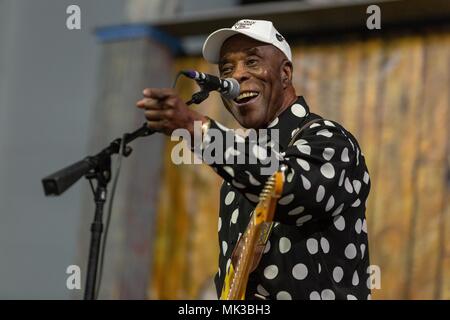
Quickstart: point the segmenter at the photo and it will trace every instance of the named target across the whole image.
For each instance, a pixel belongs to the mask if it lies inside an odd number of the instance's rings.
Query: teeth
[[[258,96],[258,93],[256,92],[244,92],[240,94],[236,99],[238,101],[245,98],[251,97]]]

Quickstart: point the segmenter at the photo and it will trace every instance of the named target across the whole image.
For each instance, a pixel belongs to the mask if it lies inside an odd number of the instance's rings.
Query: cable
[[[118,180],[120,174],[121,164],[123,156],[123,144],[125,140],[125,135],[123,135],[120,145],[120,151],[118,155],[117,163],[117,167],[114,176],[113,184],[108,204],[108,208],[105,226],[105,231],[102,240],[99,267],[99,271],[96,283],[95,290],[95,299],[98,299],[99,293],[100,291],[103,272],[104,260],[106,249],[106,245],[109,227],[111,219],[114,197]],[[172,88],[175,88],[178,80],[182,73],[179,71],[175,78],[173,83]]]
[[[123,135],[121,141],[119,149],[120,151],[118,155],[117,162],[117,167],[114,176],[113,184],[111,192],[111,195],[109,199],[107,215],[105,227],[105,232],[102,241],[100,257],[99,272],[96,283],[95,299],[97,300],[99,295],[102,277],[103,273],[104,257],[106,249],[106,245],[109,227],[111,219],[112,214],[112,210],[114,198],[119,176],[120,174],[121,164],[123,156],[123,144],[125,140],[125,135]]]
[[[182,75],[184,74],[180,71],[181,72],[178,72],[173,82],[172,87],[173,88],[175,88],[178,80],[181,75]]]

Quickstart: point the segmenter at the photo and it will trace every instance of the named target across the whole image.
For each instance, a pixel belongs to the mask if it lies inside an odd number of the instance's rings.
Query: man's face
[[[286,60],[284,54],[275,47],[269,44],[264,43],[242,35],[235,35],[226,40],[222,46],[220,54],[219,70],[221,78],[234,78],[240,83],[240,96],[233,100],[229,100],[222,97],[223,102],[227,108],[241,125],[245,128],[262,128],[269,124],[276,116],[284,101],[283,96],[284,92],[283,87],[282,77],[285,78],[283,64]]]

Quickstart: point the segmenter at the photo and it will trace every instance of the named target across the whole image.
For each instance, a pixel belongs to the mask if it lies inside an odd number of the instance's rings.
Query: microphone
[[[204,91],[217,91],[221,93],[223,97],[231,100],[236,98],[240,93],[240,87],[238,81],[232,78],[221,79],[215,76],[193,70],[185,70],[180,73],[196,81],[202,89]]]

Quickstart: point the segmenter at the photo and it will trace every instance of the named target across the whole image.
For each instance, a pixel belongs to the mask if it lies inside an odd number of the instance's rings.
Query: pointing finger
[[[175,95],[175,91],[173,89],[167,88],[147,88],[143,90],[143,95],[148,98],[153,98],[158,100],[165,99],[174,95]]]

